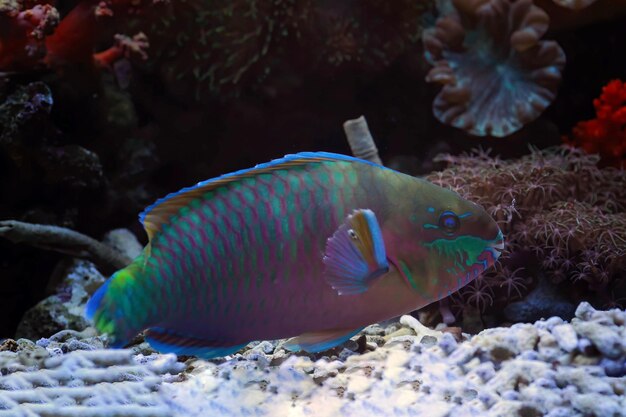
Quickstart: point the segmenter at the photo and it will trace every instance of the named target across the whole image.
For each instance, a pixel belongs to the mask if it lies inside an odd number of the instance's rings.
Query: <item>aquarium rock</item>
[[[48,297],[37,304],[25,313],[16,331],[16,337],[36,340],[42,337],[47,337],[65,329],[83,330],[89,325],[84,317],[84,307],[89,297],[97,288],[103,284],[106,278],[98,271],[93,263],[85,260],[73,260],[63,275],[62,281],[57,287],[57,293]]]
[[[626,417],[626,310],[597,311],[587,303],[581,303],[570,324],[557,316],[531,324],[521,323],[508,328],[488,329],[468,340],[457,342],[449,332],[427,334],[406,315],[398,322],[370,326],[359,336],[385,344],[362,354],[343,348],[314,355],[285,352],[280,343],[267,341],[251,343],[244,351],[222,359],[207,361],[190,358],[183,364],[172,355],[162,355],[140,350],[102,350],[103,340],[89,328],[82,332],[65,331],[36,343],[23,339],[4,343],[8,350],[0,351],[0,417],[52,415],[59,416],[243,416],[406,416],[423,415],[443,417],[500,417],[525,416],[580,417],[589,416]],[[381,336],[385,334],[391,336],[386,343]],[[432,346],[424,341],[432,338]]]
[[[139,242],[134,234],[129,229],[120,228],[109,231],[105,234],[102,240],[102,242],[124,255],[129,259],[133,259],[137,257],[141,254],[143,247]]]
[[[35,340],[52,335],[60,331],[69,329],[81,331],[90,326],[84,317],[85,306],[89,298],[104,282],[106,278],[98,269],[94,263],[86,260],[73,259],[65,263],[61,263],[57,268],[61,277],[58,284],[53,284],[56,292],[37,304],[25,313],[16,330],[16,338],[23,338]],[[111,249],[123,259],[133,259],[141,253],[142,248],[133,233],[126,229],[116,229],[105,234],[102,246]]]
[[[574,304],[570,303],[564,295],[558,291],[558,287],[550,283],[546,278],[541,278],[536,288],[527,295],[523,300],[511,303],[505,307],[503,311],[506,318],[513,322],[530,322],[544,318],[556,316],[568,319],[573,317],[575,308]]]

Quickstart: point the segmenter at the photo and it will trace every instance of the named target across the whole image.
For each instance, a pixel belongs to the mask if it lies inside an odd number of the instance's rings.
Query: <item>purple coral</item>
[[[439,18],[435,27],[424,31],[423,38],[426,58],[433,66],[425,80],[443,84],[443,88],[433,102],[433,110],[436,117],[442,122],[464,130],[474,135],[503,137],[512,134],[537,117],[554,99],[565,62],[565,54],[555,41],[539,41],[548,28],[549,16],[530,0],[453,0],[453,11]]]
[[[506,267],[500,267],[498,277],[501,277],[494,283],[501,288],[506,288],[506,295],[507,299],[511,299],[517,295],[517,297],[522,298],[527,289],[527,279],[517,274],[526,268],[521,267],[511,271],[510,268],[505,266]]]
[[[459,156],[446,155],[436,158],[449,164],[447,170],[432,173],[427,179],[434,183],[454,190],[463,196],[480,204],[496,218],[505,236],[506,248],[496,267],[481,279],[490,289],[471,286],[450,300],[457,314],[461,310],[464,320],[467,313],[464,306],[477,307],[485,315],[498,315],[514,300],[526,300],[542,280],[574,301],[590,300],[598,305],[619,305],[626,296],[626,186],[626,171],[609,167],[603,168],[598,167],[599,156],[586,154],[583,150],[567,147],[558,147],[542,150],[532,149],[530,154],[518,159],[506,160],[490,156],[482,150]],[[554,315],[572,308],[566,299],[561,306],[555,305]],[[509,319],[523,320],[523,316],[513,317],[520,311],[516,307],[509,310]]]
[[[476,280],[462,290],[462,294],[466,303],[475,307],[480,311],[484,312],[488,306],[493,305],[493,292],[490,286],[489,286],[481,280]]]

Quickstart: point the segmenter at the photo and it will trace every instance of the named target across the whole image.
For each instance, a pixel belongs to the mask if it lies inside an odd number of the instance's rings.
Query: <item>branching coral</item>
[[[506,136],[520,129],[527,123],[538,117],[554,98],[561,78],[561,71],[565,63],[565,54],[555,41],[540,41],[548,28],[549,16],[529,0],[491,0],[483,1],[453,0],[454,11],[439,18],[435,27],[424,31],[423,39],[427,59],[433,66],[425,80],[444,85],[433,104],[434,114],[440,121],[479,136]]]
[[[579,122],[573,129],[571,138],[566,137],[562,138],[566,143],[583,148],[587,153],[598,153],[602,158],[602,162],[611,165],[618,166],[623,165],[626,160],[626,84],[619,80],[612,80],[603,88],[601,96],[593,101],[596,113],[596,118],[591,120]]]
[[[626,294],[626,171],[609,168],[597,168],[598,157],[569,146],[540,151],[532,149],[531,154],[516,160],[505,161],[481,151],[461,156],[444,156],[440,158],[451,165],[442,172],[432,173],[428,178],[431,182],[455,190],[463,196],[484,206],[499,223],[505,235],[506,252],[497,268],[484,278],[478,288],[469,288],[452,302],[468,304],[493,314],[512,300],[521,299],[537,284],[537,277],[546,276],[553,284],[568,285],[572,290],[567,292],[575,302],[588,298],[601,305],[608,299],[619,300]],[[489,309],[489,296],[493,294],[493,309]],[[487,293],[483,285],[488,285],[493,293]]]

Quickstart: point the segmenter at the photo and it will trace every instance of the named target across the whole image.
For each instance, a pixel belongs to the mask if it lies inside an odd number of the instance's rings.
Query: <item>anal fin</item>
[[[364,328],[359,328],[355,330],[349,329],[336,329],[324,331],[305,333],[299,336],[291,338],[282,346],[287,350],[296,351],[303,350],[311,353],[315,353],[327,350],[335,347],[343,343],[361,331]]]
[[[196,356],[203,359],[209,359],[233,354],[247,345],[247,343],[236,345],[229,345],[223,342],[207,340],[192,336],[183,336],[169,330],[157,327],[153,327],[145,331],[144,335],[147,342],[156,350],[163,353],[173,353],[180,355]]]

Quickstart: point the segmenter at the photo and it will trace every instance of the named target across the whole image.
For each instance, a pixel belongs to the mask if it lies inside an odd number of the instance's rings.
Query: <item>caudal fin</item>
[[[100,287],[98,289],[87,302],[85,312],[86,318],[90,320],[94,320],[96,313],[99,309],[103,299],[105,295],[109,284],[112,277],[111,277]]]
[[[93,295],[87,303],[85,314],[88,319],[92,321],[98,331],[109,335],[109,346],[114,347],[123,347],[138,333],[144,329],[145,317],[145,312],[135,307],[138,303],[136,298],[137,290],[137,259],[133,264],[113,274]]]

